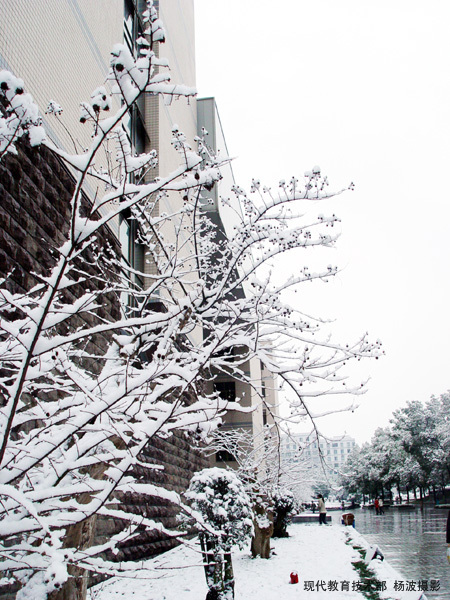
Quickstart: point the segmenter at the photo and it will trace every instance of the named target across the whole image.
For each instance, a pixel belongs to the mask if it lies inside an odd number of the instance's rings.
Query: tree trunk
[[[215,569],[214,552],[213,545],[205,540],[205,536],[200,533],[199,538],[202,551],[203,564],[205,573],[206,582],[209,589],[210,590],[214,588],[214,573]]]
[[[75,565],[68,565],[69,578],[60,589],[56,590],[48,595],[48,600],[86,600],[87,588],[89,577],[89,573],[86,569],[78,567]],[[68,548],[85,549],[91,547],[94,541],[96,520],[96,514],[84,520],[68,527],[66,531],[66,535],[64,539],[64,547]],[[90,470],[91,476],[97,479],[101,479],[106,471],[108,465],[105,463],[100,463]],[[78,504],[88,504],[92,498],[91,494],[83,493],[77,499]],[[110,440],[118,447],[123,447],[123,441],[114,439]]]
[[[56,590],[48,595],[48,600],[86,600],[87,588],[89,576],[89,572],[82,568],[70,564],[68,568],[69,577],[65,584],[58,590]],[[65,541],[65,547],[74,547],[79,549],[88,548],[92,545],[95,531],[96,514],[82,522],[68,528],[68,532]]]
[[[288,525],[288,512],[280,510],[276,512],[273,525],[273,532],[272,537],[277,538],[288,537],[287,529]]]
[[[273,515],[269,512],[267,516],[270,522],[270,525],[266,527],[260,527],[258,523],[258,518],[254,519],[254,535],[251,544],[251,551],[253,559],[259,555],[261,558],[270,559],[270,540],[273,533]]]
[[[433,484],[432,489],[433,493],[434,503],[437,504],[437,494],[435,486]]]
[[[231,553],[225,553],[224,558],[224,595],[227,600],[234,599],[234,589],[235,585],[233,568],[232,563]]]

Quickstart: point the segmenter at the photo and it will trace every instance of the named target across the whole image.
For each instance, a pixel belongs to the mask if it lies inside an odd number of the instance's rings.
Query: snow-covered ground
[[[361,535],[352,528],[339,525],[321,526],[314,524],[292,524],[289,528],[290,538],[272,540],[273,556],[268,560],[250,558],[249,551],[236,551],[233,556],[236,585],[235,590],[235,599],[256,600],[304,600],[362,600],[366,597],[357,589],[359,576],[352,566],[352,561],[361,560],[361,555],[354,549],[353,544],[366,549],[370,546]],[[200,554],[194,540],[192,547],[181,546],[143,564],[150,572],[141,571],[141,578],[114,578],[90,590],[90,600],[204,600],[207,590]],[[375,571],[380,582],[386,582],[387,591],[379,593],[381,598],[396,600],[419,600],[423,592],[394,591],[394,581],[405,579],[387,564],[376,559],[370,562],[369,567]],[[298,573],[299,583],[292,585],[289,580],[292,570]],[[147,578],[151,571],[151,579]]]

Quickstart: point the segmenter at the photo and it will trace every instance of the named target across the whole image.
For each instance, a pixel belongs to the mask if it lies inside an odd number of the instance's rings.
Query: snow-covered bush
[[[271,499],[274,518],[274,526],[273,537],[288,537],[287,528],[291,520],[292,516],[298,509],[298,505],[294,496],[290,490],[284,489],[277,489],[272,492]]]
[[[204,561],[207,583],[211,593],[215,593],[217,598],[230,599],[234,597],[234,580],[231,556],[232,547],[236,545],[242,548],[248,542],[253,531],[253,515],[250,499],[246,493],[243,484],[233,472],[217,468],[209,468],[195,474],[185,495],[191,507],[201,515],[201,520],[197,518],[197,524]]]
[[[252,513],[250,500],[242,483],[232,471],[216,468],[209,468],[201,471],[193,476],[189,488],[185,494],[191,507],[200,513],[204,522],[209,525],[209,531],[204,533],[207,538],[212,537],[217,538],[217,544],[225,551],[230,551],[233,545],[244,546],[252,532]]]

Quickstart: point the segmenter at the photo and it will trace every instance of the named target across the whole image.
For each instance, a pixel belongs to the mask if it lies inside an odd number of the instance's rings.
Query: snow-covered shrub
[[[253,531],[253,515],[250,499],[246,493],[243,484],[233,472],[217,468],[209,468],[197,473],[192,479],[188,490],[185,494],[191,507],[202,516],[197,522],[204,561],[206,578],[209,590],[209,595],[221,599],[230,599],[234,597],[234,579],[231,556],[232,546],[237,545],[242,548],[248,541]]]
[[[272,494],[272,507],[274,518],[274,526],[273,537],[288,537],[287,527],[291,521],[292,516],[298,509],[297,501],[291,491],[284,489],[277,489]]]
[[[185,495],[191,507],[201,514],[204,522],[209,526],[208,531],[204,531],[203,535],[210,540],[214,539],[216,544],[225,551],[229,552],[234,544],[242,548],[252,534],[252,521],[253,517],[251,503],[242,483],[233,472],[217,468],[209,468],[195,474]]]

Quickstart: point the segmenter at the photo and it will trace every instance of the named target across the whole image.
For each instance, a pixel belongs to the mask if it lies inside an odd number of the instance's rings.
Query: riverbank
[[[374,600],[419,600],[423,592],[406,590],[406,580],[386,562],[375,559],[365,565],[364,558],[370,544],[353,528],[336,524],[325,526],[314,524],[292,524],[289,529],[290,537],[272,540],[273,556],[268,560],[250,558],[248,550],[233,553],[233,562],[236,582],[235,591],[236,600],[278,600],[280,596],[284,600],[366,600],[370,598]],[[113,578],[90,590],[89,600],[201,600],[206,597],[207,589],[198,546],[194,543],[190,546],[181,546],[156,558],[145,562],[135,578]],[[294,571],[298,573],[299,584],[290,584],[290,574]],[[366,565],[373,572],[366,573]],[[401,583],[405,589],[396,589]]]

